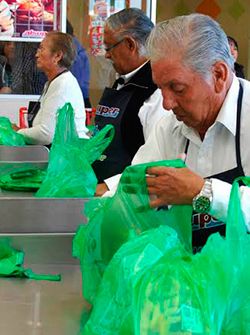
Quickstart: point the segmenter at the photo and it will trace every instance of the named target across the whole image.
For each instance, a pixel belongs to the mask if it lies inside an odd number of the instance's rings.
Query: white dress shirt
[[[47,90],[45,89],[40,100],[41,103],[40,108],[33,122],[32,127],[19,130],[18,132],[24,135],[27,143],[46,145],[51,143],[53,139],[56,125],[56,117],[58,109],[64,106],[65,103],[70,102],[74,110],[75,116],[75,123],[79,138],[88,138],[87,134],[88,130],[85,124],[86,120],[86,116],[84,103],[81,90],[75,77],[69,71],[64,73],[63,73],[54,79],[50,84]],[[48,86],[48,83],[44,84]]]
[[[250,176],[250,151],[248,147],[250,140],[250,82],[245,80],[234,77],[232,84],[215,122],[208,130],[202,142],[200,137],[195,131],[176,119],[174,114],[170,113],[162,118],[154,128],[145,144],[139,149],[132,162],[132,164],[144,163],[153,161],[174,159],[180,156],[184,151],[188,139],[190,140],[186,159],[186,163],[189,168],[204,177],[211,176],[221,172],[229,170],[236,167],[235,137],[236,131],[236,125],[237,103],[239,88],[239,79],[243,87],[243,96],[241,116],[240,143],[242,167],[246,176]],[[231,185],[222,181],[212,178],[213,200],[210,214],[221,220],[225,221],[226,217],[231,187]],[[242,208],[245,216],[248,229],[250,231],[250,189],[246,187],[241,187],[242,203]],[[120,177],[116,176],[109,179],[108,188],[114,190]]]

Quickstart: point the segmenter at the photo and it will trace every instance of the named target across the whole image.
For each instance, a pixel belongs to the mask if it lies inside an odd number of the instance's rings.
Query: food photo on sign
[[[18,37],[39,38],[43,38],[47,31],[53,30],[53,26],[57,26],[56,22],[56,18],[54,14],[54,0],[0,0],[0,36],[9,37]]]

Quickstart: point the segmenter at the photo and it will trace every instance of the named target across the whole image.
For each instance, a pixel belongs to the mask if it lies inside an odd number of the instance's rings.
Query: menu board
[[[61,30],[61,19],[60,21],[62,6],[62,1],[52,0],[0,0],[0,40],[19,40],[42,39],[49,30]]]

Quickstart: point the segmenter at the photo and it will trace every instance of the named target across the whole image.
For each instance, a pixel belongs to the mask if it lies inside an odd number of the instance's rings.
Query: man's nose
[[[163,105],[164,109],[169,110],[171,110],[177,107],[178,105],[176,99],[172,96],[174,95],[168,94],[164,94],[163,97]]]

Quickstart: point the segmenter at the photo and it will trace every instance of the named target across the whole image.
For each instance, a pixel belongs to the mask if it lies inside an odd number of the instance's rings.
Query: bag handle
[[[241,182],[247,186],[250,186],[250,177],[239,177],[234,180],[231,191],[227,215],[227,223],[226,236],[229,238],[234,238],[237,236],[239,239],[244,231],[245,234],[246,230],[245,222],[241,207],[240,193],[240,189],[239,184]]]
[[[151,167],[165,167],[182,168],[186,167],[185,163],[180,159],[176,159],[174,160],[166,160],[140,164],[127,167],[123,173],[116,193],[120,193],[122,201],[130,204],[129,209],[135,213],[138,213],[134,215],[140,215],[142,212],[141,221],[145,218],[145,222],[140,224],[145,227],[153,228],[155,224],[155,220],[162,220],[162,224],[167,225],[175,229],[180,239],[188,250],[191,252],[192,239],[191,220],[192,206],[188,205],[175,205],[171,206],[170,210],[162,210],[158,211],[150,209],[149,198],[146,181],[147,169]],[[142,213],[148,213],[145,215]]]
[[[113,125],[108,124],[95,135],[85,142],[84,149],[86,156],[86,157],[91,165],[95,160],[100,159],[101,156],[103,152],[109,145],[112,141],[114,137],[115,132],[114,127]]]

